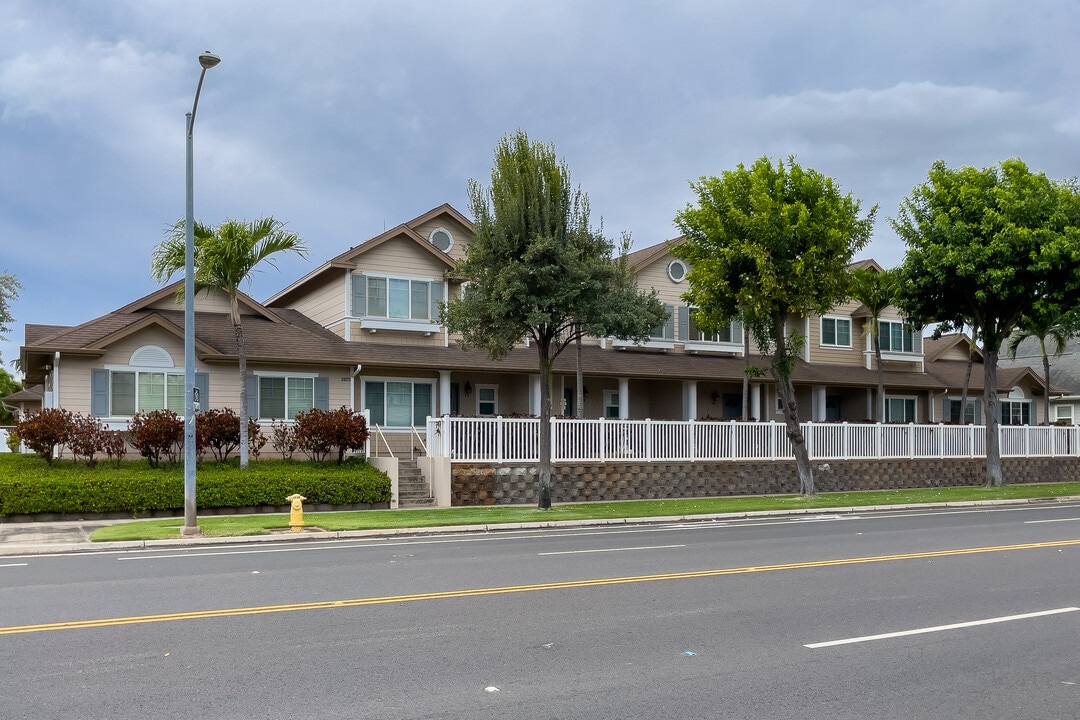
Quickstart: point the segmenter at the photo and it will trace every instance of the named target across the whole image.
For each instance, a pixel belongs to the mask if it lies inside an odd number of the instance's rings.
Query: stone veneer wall
[[[553,469],[553,502],[629,500],[795,493],[800,490],[794,461],[731,461],[727,462],[665,463],[554,464]],[[985,459],[907,459],[834,461],[814,463],[815,488],[820,492],[981,485],[985,475]],[[451,505],[458,506],[537,503],[537,466],[454,463],[452,467]],[[1009,483],[1080,481],[1080,458],[1075,457],[1004,458],[1002,462],[1004,479]]]

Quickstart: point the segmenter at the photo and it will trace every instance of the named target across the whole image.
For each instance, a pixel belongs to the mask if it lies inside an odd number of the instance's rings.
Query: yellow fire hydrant
[[[303,511],[302,503],[306,498],[298,494],[294,494],[285,499],[291,502],[290,520],[289,525],[293,532],[301,532],[304,526]]]

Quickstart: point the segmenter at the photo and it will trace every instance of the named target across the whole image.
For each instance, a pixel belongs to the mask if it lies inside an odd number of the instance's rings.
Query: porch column
[[[935,415],[936,413],[934,391],[932,390],[927,390],[928,400],[928,409],[927,422],[931,423],[936,422]]]
[[[684,420],[691,420],[697,418],[697,380],[687,380],[683,382],[683,392]]]
[[[812,419],[817,422],[825,420],[826,412],[826,387],[822,386],[813,386],[812,415]]]
[[[761,383],[750,383],[749,387],[750,415],[760,421],[764,420],[761,413]]]
[[[439,371],[439,391],[438,412],[439,416],[451,414],[450,401],[451,371]]]
[[[871,388],[866,388],[866,418],[873,420],[884,420],[876,417],[874,399],[874,390]]]
[[[541,394],[541,376],[538,374],[529,375],[529,413],[537,416],[540,414]]]
[[[620,377],[618,380],[619,406],[619,419],[628,419],[629,415],[629,399],[628,378]]]

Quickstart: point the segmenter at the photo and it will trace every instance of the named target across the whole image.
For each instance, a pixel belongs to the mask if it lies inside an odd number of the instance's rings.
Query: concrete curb
[[[159,540],[64,543],[29,543],[6,546],[0,549],[0,558],[79,553],[112,553],[139,550],[170,549],[289,542],[325,542],[339,540],[387,537],[442,535],[567,528],[704,522],[761,518],[838,515],[885,511],[1032,505],[1037,504],[1058,504],[1080,501],[1080,495],[1063,497],[906,504],[741,512],[628,518],[596,519],[469,525],[296,533],[277,533],[266,535],[227,537],[193,537]]]

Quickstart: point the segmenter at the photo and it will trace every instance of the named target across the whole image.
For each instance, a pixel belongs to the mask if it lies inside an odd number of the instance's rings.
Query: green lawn
[[[635,518],[787,510],[921,503],[959,502],[997,499],[1047,498],[1080,495],[1080,482],[1005,486],[1001,488],[967,487],[834,493],[823,493],[813,498],[794,496],[760,496],[563,504],[543,512],[533,507],[507,506],[324,513],[305,513],[305,524],[330,531],[539,522],[592,519]],[[204,516],[198,521],[205,536],[235,536],[269,534],[273,528],[288,528],[288,514],[242,516]],[[182,518],[163,520],[127,522],[100,529],[90,537],[94,542],[177,538]]]

